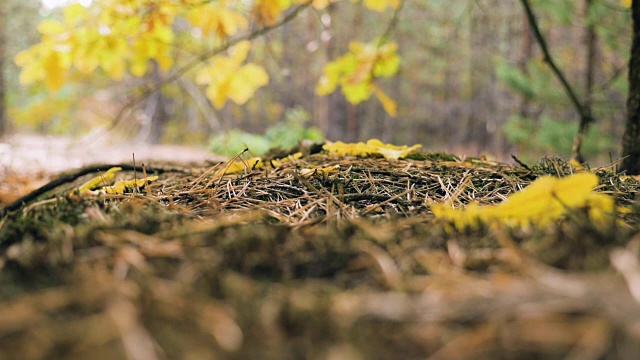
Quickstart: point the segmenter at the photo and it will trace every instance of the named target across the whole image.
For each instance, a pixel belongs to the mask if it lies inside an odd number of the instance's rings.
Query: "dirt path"
[[[220,157],[214,155],[204,149],[174,145],[154,145],[134,143],[116,143],[103,139],[84,139],[76,140],[69,137],[57,136],[29,135],[17,134],[0,143],[0,168],[3,173],[55,173],[93,163],[109,163],[132,162],[134,153],[137,163],[151,163],[157,161],[167,161],[185,163],[192,162],[219,161]]]
[[[94,138],[74,139],[70,137],[16,134],[0,142],[0,203],[7,203],[36,188],[49,181],[51,177],[60,172],[94,163],[133,163],[133,153],[138,164],[152,165],[156,162],[200,163],[221,161],[225,159],[200,148],[172,145],[152,145],[141,143],[123,142],[117,143],[104,138]]]

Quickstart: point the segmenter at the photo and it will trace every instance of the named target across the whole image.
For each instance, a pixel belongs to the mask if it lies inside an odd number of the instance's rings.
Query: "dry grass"
[[[497,203],[543,174],[568,175],[575,169],[560,159],[545,159],[531,169],[479,160],[462,161],[440,154],[423,154],[411,160],[332,158],[317,153],[275,168],[251,170],[251,163],[242,175],[221,175],[227,163],[208,167],[164,170],[159,181],[136,193],[93,198],[68,194],[73,184],[58,187],[0,220],[0,357],[25,359],[78,358],[178,359],[247,358],[274,359],[373,359],[634,358],[640,349],[640,236],[636,214],[626,215],[627,227],[595,228],[582,213],[575,213],[551,228],[512,229],[493,227],[451,233],[430,214],[428,203],[441,201]],[[599,169],[602,191],[615,195],[623,205],[634,205],[639,186],[635,180],[623,180],[607,169]],[[334,168],[327,174],[317,169]]]

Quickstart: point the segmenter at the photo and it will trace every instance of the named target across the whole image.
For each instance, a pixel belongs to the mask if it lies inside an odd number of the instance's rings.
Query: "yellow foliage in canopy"
[[[283,12],[289,8],[292,4],[291,0],[255,0],[252,12],[252,14],[258,22],[258,23],[266,25],[273,25]]]
[[[38,27],[42,40],[30,48],[19,53],[15,59],[17,65],[23,68],[20,77],[21,84],[28,84],[43,81],[50,90],[58,91],[64,83],[68,72],[73,68],[83,74],[91,74],[99,68],[110,77],[117,80],[123,77],[128,67],[132,74],[139,76],[145,75],[149,59],[156,60],[162,69],[168,69],[174,64],[170,46],[174,39],[173,22],[180,8],[176,4],[166,1],[159,1],[153,6],[142,0],[128,1],[102,0],[95,6],[86,8],[79,4],[70,5],[64,9],[62,20],[44,20]]]
[[[246,18],[242,13],[231,7],[228,0],[221,0],[214,3],[204,5],[197,7],[193,7],[187,14],[187,19],[193,27],[200,28],[204,36],[213,33],[222,38],[234,35],[240,30],[248,28],[248,22]]]
[[[207,97],[211,100],[215,107],[219,109],[223,107],[229,98],[236,103],[241,105],[247,102],[258,88],[267,84],[269,80],[268,74],[261,66],[251,63],[242,65],[248,54],[251,44],[247,40],[239,43],[231,49],[229,56],[218,56],[209,61],[206,66],[201,69],[196,76],[196,81],[198,84],[207,85],[206,92]]]
[[[75,3],[65,7],[61,18],[43,20],[38,27],[41,38],[39,43],[19,53],[15,58],[16,64],[21,67],[20,80],[22,84],[44,83],[50,91],[57,91],[68,81],[79,75],[92,75],[99,71],[115,81],[129,74],[140,78],[149,72],[151,64],[156,63],[162,71],[168,71],[180,60],[187,70],[196,58],[187,58],[184,50],[177,54],[175,50],[181,48],[179,41],[202,40],[204,44],[223,46],[230,43],[229,36],[241,37],[240,32],[249,28],[250,17],[262,25],[274,25],[293,4],[308,4],[318,9],[343,0],[220,0],[212,1],[190,0],[93,0],[88,7]],[[349,45],[349,53],[327,65],[317,88],[319,94],[332,93],[339,85],[347,100],[354,104],[367,100],[373,95],[380,101],[385,111],[393,117],[397,114],[397,103],[388,96],[376,82],[380,78],[389,77],[397,73],[400,61],[395,43],[383,43],[378,41],[369,44],[354,42]],[[269,78],[264,68],[253,63],[243,64],[250,48],[250,42],[240,42],[229,53],[211,57],[196,75],[198,84],[205,86],[207,95],[218,109],[229,100],[242,105],[252,97],[257,89],[268,83]],[[376,11],[399,7],[401,0],[351,0]]]
[[[488,224],[501,224],[513,226],[525,226],[531,224],[545,226],[557,221],[570,211],[583,208],[587,210],[590,220],[602,225],[610,223],[612,214],[616,211],[614,198],[604,194],[596,193],[592,190],[598,185],[598,176],[592,173],[586,172],[572,175],[565,178],[558,178],[547,176],[539,178],[525,189],[510,196],[502,204],[487,206],[483,206],[473,203],[462,209],[454,209],[450,203],[440,204],[431,204],[430,208],[436,217],[450,222],[458,229],[477,226],[480,222]]]
[[[361,142],[355,143],[345,143],[340,141],[334,142],[327,142],[322,148],[331,155],[338,156],[359,156],[380,155],[388,159],[398,159],[406,157],[414,152],[422,146],[418,144],[409,147],[405,145],[399,146],[389,144],[385,144],[381,141],[377,139],[372,139],[365,143]]]
[[[374,93],[388,114],[393,117],[397,115],[396,103],[377,86],[375,79],[394,76],[397,72],[400,64],[400,58],[397,54],[397,44],[392,42],[380,46],[376,43],[366,44],[354,41],[349,46],[350,51],[346,54],[325,66],[322,76],[315,91],[320,95],[326,95],[335,91],[337,87],[341,86],[341,91],[350,103],[357,104],[370,98]]]
[[[623,6],[627,8],[630,8],[632,4],[632,0],[621,0],[622,7]]]
[[[400,6],[401,0],[364,0],[364,2],[365,6],[372,10],[374,10],[380,12],[384,11],[387,7],[391,7],[396,9]]]

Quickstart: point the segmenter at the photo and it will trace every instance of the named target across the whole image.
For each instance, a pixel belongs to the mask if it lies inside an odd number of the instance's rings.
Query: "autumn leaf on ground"
[[[100,174],[101,175],[95,177],[81,185],[78,189],[78,193],[83,194],[89,191],[94,189],[98,186],[102,184],[104,185],[108,185],[108,181],[115,177],[115,173],[123,169],[120,167],[112,167],[104,173]],[[74,191],[70,192],[73,193]]]
[[[130,191],[138,187],[141,187],[145,185],[150,182],[157,180],[159,176],[150,176],[144,179],[139,179],[123,180],[117,181],[114,185],[101,187],[100,191],[109,194],[123,194],[127,191]]]
[[[356,143],[345,143],[340,141],[334,142],[326,142],[323,148],[326,151],[331,155],[338,156],[360,156],[365,157],[371,155],[380,155],[388,159],[399,159],[404,158],[413,153],[418,149],[422,147],[422,145],[418,144],[409,147],[405,145],[401,146],[390,144],[385,144],[381,141],[377,139],[372,139],[367,141],[367,143],[360,142]]]
[[[611,223],[612,215],[617,211],[614,199],[610,196],[592,191],[598,185],[598,176],[592,173],[586,172],[577,174],[564,178],[558,178],[547,176],[539,178],[525,189],[510,196],[502,203],[497,205],[481,206],[475,203],[469,204],[466,208],[454,209],[451,203],[429,205],[436,218],[451,222],[459,230],[469,227],[475,227],[481,222],[488,224],[502,224],[512,226],[526,226],[532,224],[540,226],[546,226],[559,220],[570,211],[583,208],[587,209],[589,218],[597,224],[605,225]]]
[[[228,174],[238,174],[244,171],[250,171],[254,169],[260,169],[265,167],[265,163],[261,157],[253,157],[246,160],[236,160],[231,163],[227,165],[216,173],[216,175],[220,176]],[[301,158],[304,155],[300,152],[298,152],[293,154],[286,157],[272,160],[267,162],[267,164],[274,168],[277,168],[284,164]]]
[[[340,165],[335,165],[331,166],[318,168],[304,168],[299,170],[300,175],[306,178],[310,178],[314,175],[328,176],[329,175],[335,171],[340,169]]]

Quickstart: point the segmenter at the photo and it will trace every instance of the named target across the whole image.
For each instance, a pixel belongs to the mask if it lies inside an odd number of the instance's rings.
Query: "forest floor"
[[[47,191],[14,207],[5,203],[0,224],[0,359],[215,359],[245,359],[636,359],[640,349],[640,223],[637,200],[640,185],[634,178],[622,178],[609,168],[593,169],[601,181],[597,191],[615,196],[619,204],[632,210],[605,227],[592,223],[584,211],[575,211],[551,225],[516,227],[487,225],[461,229],[434,217],[429,205],[454,198],[460,203],[497,204],[543,175],[566,176],[579,171],[562,159],[546,158],[530,167],[421,152],[407,159],[336,157],[322,153],[265,162],[261,169],[249,162],[235,174],[228,174],[231,162],[194,165],[157,162],[146,165],[146,175],[124,158],[112,162],[124,166],[118,177],[137,180],[157,175],[158,180],[122,194],[78,194],[81,184],[109,170],[104,165],[66,171]]]

